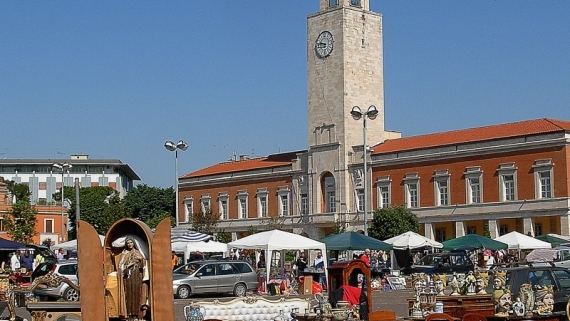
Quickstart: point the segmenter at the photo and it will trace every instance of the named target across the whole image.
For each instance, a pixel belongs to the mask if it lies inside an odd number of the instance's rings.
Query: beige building
[[[568,234],[570,227],[567,217],[570,210],[568,151],[570,123],[547,119],[405,138],[398,132],[387,131],[384,126],[384,99],[382,15],[369,10],[369,0],[320,0],[320,10],[307,18],[308,122],[308,147],[304,150],[251,159],[245,157],[211,166],[179,178],[180,223],[191,228],[192,213],[210,210],[221,219],[218,229],[233,233],[234,239],[244,236],[249,228],[263,229],[271,217],[278,217],[285,229],[317,239],[326,236],[339,223],[351,230],[364,230],[364,209],[369,222],[374,208],[404,204],[419,216],[425,235],[439,240],[471,233],[482,234],[486,225],[494,236],[510,230],[528,231],[532,233],[553,232]],[[357,106],[367,116],[356,121],[350,113]],[[363,162],[364,140],[368,148],[367,163]]]

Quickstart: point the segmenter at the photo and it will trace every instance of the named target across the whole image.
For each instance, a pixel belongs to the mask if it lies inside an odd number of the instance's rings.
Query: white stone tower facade
[[[308,102],[308,135],[307,172],[306,182],[305,189],[311,199],[309,213],[328,213],[328,223],[333,214],[336,221],[355,220],[342,215],[357,212],[358,198],[355,188],[358,184],[358,180],[348,167],[353,163],[362,164],[363,126],[362,120],[355,121],[350,114],[352,107],[358,106],[365,112],[372,104],[380,111],[376,120],[367,122],[367,146],[381,142],[385,138],[384,129],[384,91],[383,66],[382,15],[369,11],[369,0],[320,0],[320,11],[307,17]],[[370,209],[371,199],[369,194],[368,203]]]

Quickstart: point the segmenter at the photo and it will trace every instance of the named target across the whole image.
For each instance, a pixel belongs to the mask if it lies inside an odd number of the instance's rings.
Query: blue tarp
[[[25,248],[25,244],[8,240],[0,238],[0,250],[16,250],[18,249]]]

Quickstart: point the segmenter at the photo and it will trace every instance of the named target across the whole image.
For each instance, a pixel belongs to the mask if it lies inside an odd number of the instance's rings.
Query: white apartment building
[[[129,165],[115,159],[89,159],[88,155],[79,154],[71,155],[70,159],[0,159],[0,176],[6,181],[28,184],[31,195],[31,204],[53,204],[53,196],[61,187],[63,177],[63,186],[73,186],[77,177],[81,187],[98,186],[108,186],[118,191],[121,198],[134,187],[134,181],[141,179]],[[64,170],[63,175],[60,169],[53,166],[54,163],[64,163],[71,164],[71,168]]]

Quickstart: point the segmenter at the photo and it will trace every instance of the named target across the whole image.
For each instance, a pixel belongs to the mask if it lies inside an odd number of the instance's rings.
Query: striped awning
[[[210,235],[201,233],[194,231],[186,230],[188,229],[173,228],[171,231],[171,242],[197,242],[209,240],[213,237]]]

